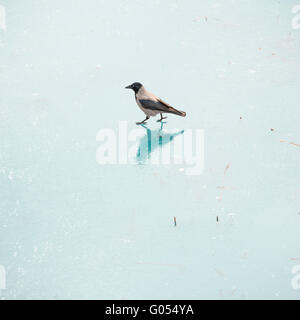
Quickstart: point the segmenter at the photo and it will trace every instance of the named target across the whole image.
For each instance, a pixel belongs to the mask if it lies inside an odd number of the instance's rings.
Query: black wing
[[[173,108],[172,107],[162,103],[160,101],[156,101],[148,99],[142,99],[138,101],[141,103],[141,104],[143,108],[153,110],[164,112],[171,112]]]
[[[185,117],[186,115],[187,114],[183,111],[180,111],[174,108],[162,100],[158,98],[157,97],[157,101],[154,100],[146,99],[139,100],[143,108],[147,109],[154,110],[164,113],[170,113],[178,115]]]

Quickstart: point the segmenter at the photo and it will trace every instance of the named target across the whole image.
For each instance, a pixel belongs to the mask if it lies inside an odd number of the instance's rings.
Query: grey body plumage
[[[135,93],[135,98],[137,103],[141,110],[145,113],[146,117],[143,121],[136,123],[141,124],[146,122],[151,116],[155,116],[160,113],[161,118],[157,121],[161,121],[166,118],[162,116],[163,113],[167,113],[174,114],[184,117],[186,116],[186,112],[178,110],[174,108],[156,96],[152,93],[146,90],[141,83],[136,82],[126,87],[128,89],[132,89]]]

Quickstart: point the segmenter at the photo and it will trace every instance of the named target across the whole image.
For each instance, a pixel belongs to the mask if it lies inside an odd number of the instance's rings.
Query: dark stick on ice
[[[218,215],[216,218],[217,223],[219,219],[218,220]]]

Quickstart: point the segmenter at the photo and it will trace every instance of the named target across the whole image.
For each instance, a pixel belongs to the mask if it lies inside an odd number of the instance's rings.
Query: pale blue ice
[[[0,171],[0,265],[5,271],[6,285],[1,287],[0,298],[9,299],[294,299],[300,298],[296,274],[291,272],[300,262],[299,230],[300,226],[300,31],[297,27],[297,13],[291,11],[300,1],[251,0],[229,1],[138,0],[118,1],[0,0]],[[119,121],[128,121],[128,131],[136,129],[135,122],[145,118],[135,103],[133,93],[123,87],[137,80],[163,99],[187,113],[186,119],[170,115],[163,129],[182,131],[201,129],[204,134],[204,169],[201,175],[186,175],[184,165],[152,165],[136,154],[136,163],[101,165],[95,159],[100,143],[96,139],[99,130],[106,128],[118,133]],[[146,127],[155,133],[161,126],[152,118]],[[147,129],[140,127],[144,132],[140,146],[147,146]],[[166,146],[157,144],[157,150]]]

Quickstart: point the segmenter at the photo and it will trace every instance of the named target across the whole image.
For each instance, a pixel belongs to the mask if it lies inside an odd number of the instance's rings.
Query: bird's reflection
[[[180,135],[184,133],[184,129],[174,133],[168,133],[163,131],[163,126],[166,122],[161,122],[161,124],[160,128],[156,130],[152,130],[150,129],[145,125],[144,124],[140,125],[142,127],[146,129],[146,134],[141,138],[136,156],[136,161],[140,164],[146,163],[144,162],[151,157],[151,153],[159,147],[162,149],[163,145],[167,144],[173,140],[177,135]]]

